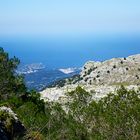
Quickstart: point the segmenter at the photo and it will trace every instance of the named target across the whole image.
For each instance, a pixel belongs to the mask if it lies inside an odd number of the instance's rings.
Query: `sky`
[[[42,36],[46,35],[51,36],[58,36],[63,35],[63,36],[72,34],[73,35],[98,34],[111,33],[140,33],[140,0],[0,0],[0,36],[21,36],[25,35],[26,36]]]

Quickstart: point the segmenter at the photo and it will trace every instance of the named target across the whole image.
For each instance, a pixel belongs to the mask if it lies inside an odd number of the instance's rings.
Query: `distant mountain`
[[[82,69],[81,68],[77,68],[75,67],[73,68],[69,68],[63,69],[59,69],[59,71],[63,72],[65,74],[69,74],[73,73],[78,72]]]
[[[18,74],[28,74],[35,73],[42,69],[45,69],[45,65],[44,65],[41,63],[34,63],[32,64],[20,65],[17,71]]]
[[[80,70],[79,68],[69,68],[63,69],[65,68],[61,69],[49,69],[45,67],[46,66],[41,63],[34,63],[36,64],[23,65],[18,68],[17,73],[19,74],[23,74],[25,78],[25,82],[27,87],[30,89],[34,89],[38,91],[40,91],[47,87],[51,85],[57,81],[61,80],[62,79],[68,78],[74,75],[79,74]]]

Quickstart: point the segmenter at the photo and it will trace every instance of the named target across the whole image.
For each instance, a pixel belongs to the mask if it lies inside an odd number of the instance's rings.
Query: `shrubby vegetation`
[[[26,133],[21,137],[17,137],[12,139],[23,140],[107,140],[136,140],[140,139],[140,90],[136,91],[132,90],[128,91],[123,86],[114,94],[108,94],[108,96],[98,101],[99,102],[92,100],[91,94],[87,92],[83,89],[81,87],[77,87],[75,91],[67,93],[68,98],[68,102],[63,106],[59,103],[53,102],[48,102],[44,103],[40,98],[39,94],[35,91],[27,91],[22,77],[16,74],[15,71],[20,61],[15,57],[11,59],[9,58],[7,53],[5,53],[3,49],[0,49],[0,106],[8,106],[17,114],[19,118],[26,128]],[[0,112],[0,122],[5,115]]]
[[[52,83],[48,86],[48,88],[59,87],[63,87],[68,84],[74,84],[80,81],[81,79],[82,81],[82,79],[79,74],[75,74],[77,75],[73,75],[72,77],[66,78],[59,80],[56,81]]]

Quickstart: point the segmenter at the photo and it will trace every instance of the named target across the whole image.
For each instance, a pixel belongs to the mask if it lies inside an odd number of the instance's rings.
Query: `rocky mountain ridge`
[[[47,99],[56,101],[63,98],[65,101],[65,94],[67,91],[71,91],[75,89],[78,85],[82,87],[89,92],[93,94],[93,99],[98,99],[103,97],[107,95],[108,93],[113,92],[119,88],[121,84],[122,85],[126,86],[126,88],[131,89],[137,89],[140,84],[140,54],[136,54],[138,55],[134,55],[124,58],[115,58],[101,62],[88,61],[83,67],[81,72],[80,75],[77,75],[71,78],[64,79],[64,80],[59,82],[62,84],[57,83],[54,87],[50,88],[48,88],[45,90],[41,92],[41,97],[46,100]]]
[[[80,78],[81,80],[77,82],[82,84],[97,85],[116,85],[120,84],[129,85],[135,84],[133,85],[140,84],[140,54],[138,54],[136,55],[130,56],[126,58],[115,58],[102,62],[96,62],[90,61],[85,64],[82,71],[80,75]]]

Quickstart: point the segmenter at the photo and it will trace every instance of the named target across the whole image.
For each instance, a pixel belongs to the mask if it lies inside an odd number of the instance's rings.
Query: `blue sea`
[[[138,35],[120,36],[122,35],[118,36],[113,35],[115,36],[101,36],[95,37],[97,36],[75,37],[60,37],[56,38],[56,37],[52,38],[46,37],[10,37],[0,37],[0,46],[4,48],[5,50],[9,52],[10,56],[17,56],[21,61],[21,63],[25,64],[38,63],[40,62],[44,64],[49,68],[58,68],[77,67],[81,67],[87,60],[102,61],[115,57],[125,57],[129,55],[140,53],[140,36]]]
[[[26,79],[26,83],[30,83],[30,85],[26,85],[31,88],[38,87],[39,84],[42,85],[41,79],[45,79],[47,81],[45,85],[41,86],[43,87],[46,86],[57,78],[61,79],[61,77],[66,77],[66,74],[58,73],[53,71],[63,68],[71,68],[75,67],[78,68],[83,66],[85,62],[89,60],[98,61],[103,61],[111,58],[118,57],[127,57],[127,56],[140,53],[140,35],[121,35],[99,36],[94,36],[90,35],[92,36],[72,37],[74,36],[68,37],[32,37],[15,37],[17,36],[9,37],[0,37],[0,46],[4,48],[10,55],[10,57],[14,56],[18,57],[21,61],[21,66],[33,64],[42,63],[45,67],[45,71],[47,72],[40,72],[40,76],[39,74],[35,74],[29,73],[25,75]],[[37,82],[40,81],[40,83]],[[41,89],[40,86],[39,89]]]

